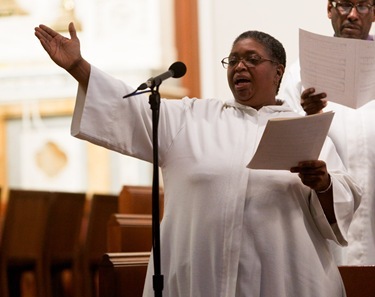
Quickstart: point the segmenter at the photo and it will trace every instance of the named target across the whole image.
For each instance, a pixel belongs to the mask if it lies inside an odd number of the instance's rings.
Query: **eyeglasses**
[[[369,13],[371,8],[374,6],[368,3],[364,3],[362,2],[354,4],[351,2],[331,1],[332,5],[336,8],[341,15],[346,15],[350,14],[350,13],[354,7],[355,7],[358,13],[362,15],[365,15]]]
[[[229,67],[234,67],[240,63],[241,61],[248,67],[255,67],[260,64],[267,61],[278,64],[278,62],[268,59],[267,59],[255,54],[240,58],[235,56],[223,58],[221,61],[222,66],[226,69]]]

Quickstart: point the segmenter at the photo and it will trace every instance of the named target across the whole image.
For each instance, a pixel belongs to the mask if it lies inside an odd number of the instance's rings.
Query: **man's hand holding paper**
[[[302,84],[305,89],[313,87],[316,94],[325,93],[327,96],[327,100],[341,104],[355,109],[360,107],[375,98],[375,42],[369,42],[365,40],[329,37],[316,34],[300,29],[299,38],[300,44],[299,44],[301,75]]]

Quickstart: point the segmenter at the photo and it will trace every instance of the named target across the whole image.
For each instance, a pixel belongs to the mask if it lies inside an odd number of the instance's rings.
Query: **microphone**
[[[172,64],[169,68],[169,70],[155,77],[153,77],[149,78],[146,82],[141,84],[138,88],[137,90],[143,90],[147,88],[151,88],[155,86],[159,86],[162,82],[163,81],[171,77],[175,78],[179,78],[185,75],[187,69],[185,64],[182,62],[177,61]]]

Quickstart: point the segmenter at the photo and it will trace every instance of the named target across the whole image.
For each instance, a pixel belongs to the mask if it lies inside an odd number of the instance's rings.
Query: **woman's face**
[[[229,57],[232,61],[241,60],[237,63],[228,64],[227,75],[228,83],[234,97],[237,102],[258,109],[266,105],[274,105],[276,102],[275,96],[279,81],[281,78],[284,71],[283,65],[270,61],[271,57],[267,53],[263,45],[252,39],[248,38],[238,41],[233,47]],[[249,61],[258,57],[269,60],[262,60],[256,65],[251,65],[248,63],[244,62],[245,59]]]

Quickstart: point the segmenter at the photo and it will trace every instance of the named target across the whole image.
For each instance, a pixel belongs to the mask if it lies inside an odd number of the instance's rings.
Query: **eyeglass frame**
[[[374,4],[364,3],[361,2],[354,4],[352,2],[346,1],[339,1],[331,0],[330,2],[335,9],[342,15],[349,15],[351,12],[354,7],[359,15],[367,15],[374,6]],[[342,12],[337,6],[339,3],[339,6],[343,4],[347,4],[352,7],[350,9],[350,10]],[[364,13],[359,11],[358,8],[358,6],[363,6],[368,8],[369,9],[368,12]],[[342,6],[340,7],[343,9],[344,9]]]
[[[279,64],[281,64],[280,63],[270,59],[265,58],[257,54],[253,54],[245,57],[231,57],[235,59],[236,59],[236,63],[233,65],[230,64],[230,56],[226,57],[221,60],[221,65],[222,63],[223,68],[227,69],[230,67],[232,68],[238,66],[239,63],[241,62],[248,67],[253,68],[259,65],[264,62],[268,61],[272,63]],[[257,59],[253,59],[253,60],[257,60],[257,64],[249,63],[249,61],[246,61],[246,58],[252,57],[256,57],[254,56],[258,57]]]

